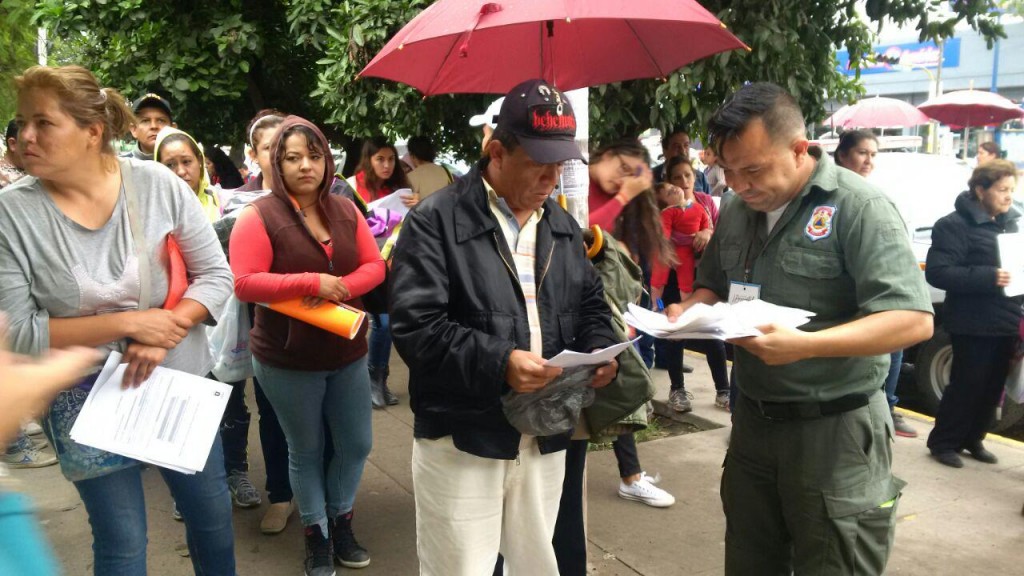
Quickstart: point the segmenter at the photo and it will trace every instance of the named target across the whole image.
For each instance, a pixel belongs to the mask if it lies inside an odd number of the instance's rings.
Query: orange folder
[[[304,305],[302,297],[273,303],[259,303],[263,306],[275,311],[351,340],[355,338],[366,318],[366,312],[349,306],[329,301],[324,301],[314,308],[310,308]]]
[[[168,274],[168,290],[167,295],[162,307],[163,309],[172,310],[180,303],[189,285],[187,274],[187,268],[180,247],[173,236],[168,235],[167,239],[168,263],[169,267]]]

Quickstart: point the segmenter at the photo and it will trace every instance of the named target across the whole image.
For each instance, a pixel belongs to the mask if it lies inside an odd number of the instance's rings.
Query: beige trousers
[[[416,504],[417,547],[421,576],[487,576],[492,575],[499,551],[504,556],[506,576],[557,576],[558,570],[551,542],[556,521],[565,468],[565,451],[541,455],[535,438],[524,437],[518,459],[510,461],[482,458],[457,450],[449,436],[434,440],[416,439],[413,447],[412,466]]]

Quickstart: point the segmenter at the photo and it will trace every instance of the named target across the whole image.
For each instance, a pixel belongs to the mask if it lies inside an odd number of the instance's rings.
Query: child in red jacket
[[[655,188],[655,194],[660,210],[664,233],[671,241],[675,249],[678,263],[675,268],[681,298],[685,299],[693,290],[695,259],[693,240],[695,234],[712,226],[709,214],[695,199],[693,187],[695,178],[693,168],[687,163],[683,163],[683,188],[667,183],[659,183]],[[669,274],[669,267],[656,263],[653,267],[651,280],[652,298],[655,302],[661,299]]]

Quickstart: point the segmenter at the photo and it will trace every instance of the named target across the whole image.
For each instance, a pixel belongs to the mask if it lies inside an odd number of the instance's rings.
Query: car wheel
[[[933,415],[937,413],[942,394],[949,382],[952,359],[952,351],[951,342],[948,334],[940,328],[936,327],[932,338],[920,346],[915,364],[916,370],[916,386],[922,402],[928,412]]]
[[[917,356],[915,377],[917,390],[926,409],[932,415],[937,414],[943,391],[949,383],[953,355],[950,336],[941,327],[936,327],[933,338],[921,345]],[[1006,398],[1001,411],[1001,417],[991,429],[995,432],[1005,430],[1024,418],[1024,407]]]

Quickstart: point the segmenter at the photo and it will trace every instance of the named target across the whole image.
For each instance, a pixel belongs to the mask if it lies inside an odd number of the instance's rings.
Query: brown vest
[[[273,260],[269,272],[281,274],[306,273],[311,272],[345,276],[356,270],[359,265],[356,243],[357,219],[361,217],[349,200],[328,194],[321,198],[321,213],[329,230],[333,248],[333,257],[329,260],[322,246],[311,234],[294,208],[276,195],[271,194],[252,203],[264,224],[273,252]],[[338,369],[367,354],[366,323],[360,330],[355,339],[350,340],[258,305],[250,338],[250,350],[260,362],[280,368],[309,371],[324,371]],[[362,310],[360,298],[346,303]]]

